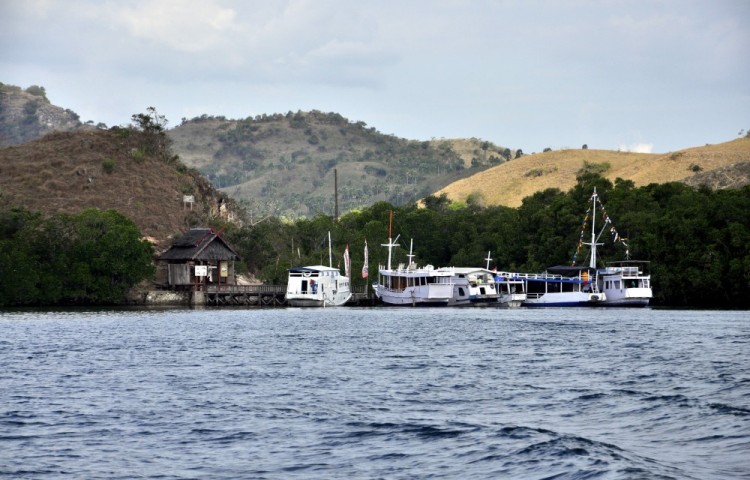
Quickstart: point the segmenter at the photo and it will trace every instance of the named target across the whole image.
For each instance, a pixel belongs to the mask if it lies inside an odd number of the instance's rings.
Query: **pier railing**
[[[196,295],[200,292],[203,299],[200,303],[207,305],[213,305],[217,306],[226,305],[286,306],[287,285],[263,285],[257,284],[255,285],[210,285],[202,286],[202,291],[193,293]],[[374,303],[374,297],[371,289],[364,285],[352,287],[352,299],[348,303],[354,305],[370,305]]]

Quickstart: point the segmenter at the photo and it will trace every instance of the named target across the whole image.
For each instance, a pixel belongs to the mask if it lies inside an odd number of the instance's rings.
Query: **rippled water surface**
[[[520,478],[709,479],[750,478],[750,312],[552,309],[348,309],[311,309],[28,312],[0,312],[0,476],[11,478],[311,478]]]

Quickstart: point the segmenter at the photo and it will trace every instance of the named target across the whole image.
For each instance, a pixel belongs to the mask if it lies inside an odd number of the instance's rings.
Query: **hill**
[[[54,131],[67,131],[92,130],[96,128],[89,123],[83,125],[75,112],[51,104],[47,98],[45,88],[38,86],[31,86],[24,90],[16,86],[0,83],[0,146],[17,145],[40,138],[45,135]]]
[[[147,153],[142,133],[135,130],[114,128],[110,130],[52,133],[40,139],[22,145],[0,148],[0,207],[18,206],[48,213],[66,212],[75,214],[86,208],[115,209],[133,220],[145,235],[160,243],[195,224],[205,225],[208,219],[232,208],[234,204],[213,188],[208,181],[196,171],[187,168],[174,159]],[[192,209],[183,205],[183,195],[193,195],[195,200]]]
[[[464,201],[472,195],[481,197],[486,205],[519,206],[524,197],[548,188],[558,188],[564,192],[575,186],[577,174],[586,170],[599,173],[613,182],[617,177],[632,181],[638,186],[654,183],[678,181],[694,186],[705,185],[711,188],[737,188],[750,184],[748,169],[750,162],[750,138],[742,138],[725,143],[691,148],[665,154],[650,154],[586,149],[553,151],[525,156],[457,181],[437,191],[436,196],[445,193],[450,200]]]
[[[312,111],[258,116],[241,120],[202,116],[187,121],[169,131],[175,150],[186,164],[199,170],[218,188],[243,203],[250,212],[260,215],[312,216],[319,213],[334,214],[336,174],[338,178],[339,209],[341,213],[383,200],[399,205],[421,198],[463,177],[504,162],[510,150],[478,139],[414,141],[383,134],[361,122],[353,122],[338,114]]]

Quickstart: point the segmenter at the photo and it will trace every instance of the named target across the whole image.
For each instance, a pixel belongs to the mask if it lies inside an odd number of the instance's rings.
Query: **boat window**
[[[459,287],[458,291],[460,297],[465,296],[464,289],[461,287]]]
[[[616,280],[614,283],[615,286],[614,287],[615,289],[619,289],[621,288],[620,284],[620,280]]]

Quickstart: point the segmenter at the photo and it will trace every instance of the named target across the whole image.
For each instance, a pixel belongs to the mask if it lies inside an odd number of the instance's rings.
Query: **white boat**
[[[527,298],[523,305],[528,306],[591,306],[614,307],[629,306],[640,307],[647,306],[652,296],[650,275],[646,271],[649,262],[628,260],[609,264],[604,268],[597,268],[597,246],[604,244],[598,241],[605,231],[609,231],[615,241],[626,247],[626,258],[630,258],[625,239],[620,237],[606,212],[595,189],[591,197],[592,205],[583,222],[586,226],[590,213],[591,225],[591,242],[583,242],[584,232],[582,231],[578,249],[583,245],[590,245],[589,263],[587,267],[575,266],[578,251],[574,257],[573,266],[568,267],[562,266],[549,268],[545,273],[537,275],[522,274],[527,294]],[[597,203],[600,207],[604,225],[597,236],[596,229],[596,217]]]
[[[524,281],[515,274],[508,272],[495,272],[495,279],[496,289],[498,293],[498,302],[501,307],[520,307],[527,298]]]
[[[339,269],[319,265],[313,266],[297,267],[289,269],[288,282],[286,296],[287,302],[290,306],[299,307],[317,307],[340,306],[349,301],[352,295],[350,287],[350,281],[348,277],[341,275]]]
[[[319,265],[289,268],[286,298],[288,305],[295,307],[317,307],[340,306],[349,301],[352,296],[349,277],[341,274],[339,269],[332,266],[331,237],[329,232],[328,236],[329,252],[329,267]],[[344,257],[346,267],[349,271],[348,245]]]
[[[400,264],[395,269],[391,267],[393,247],[399,246],[397,242],[398,236],[394,241],[390,234],[392,221],[389,226],[389,234],[388,243],[381,246],[388,247],[388,261],[387,266],[380,265],[378,282],[372,284],[376,297],[386,305],[397,306],[448,306],[454,297],[454,290],[453,273],[448,270],[439,270],[430,265],[421,268],[411,261],[413,256],[410,249],[408,265]]]
[[[446,271],[440,271],[430,265],[420,268],[413,263],[407,265],[401,264],[395,269],[380,267],[379,282],[372,284],[375,294],[384,304],[396,306],[447,306],[452,302],[454,295],[454,284],[452,280],[452,274]]]
[[[499,295],[497,291],[493,273],[489,270],[483,268],[471,267],[451,267],[449,268],[440,268],[441,271],[448,271],[453,274],[454,292],[454,298],[450,305],[460,306],[462,305],[485,306],[494,305],[498,300]]]
[[[648,271],[649,262],[630,260],[628,246],[625,240],[619,236],[609,217],[605,212],[595,188],[592,197],[592,217],[591,242],[586,244],[591,246],[589,268],[597,268],[597,246],[603,244],[597,242],[605,230],[609,230],[614,240],[622,244],[626,249],[625,255],[627,260],[618,262],[612,262],[603,268],[597,270],[597,288],[606,296],[602,306],[621,307],[629,306],[634,307],[644,307],[648,305],[652,297],[651,280]],[[597,203],[599,204],[604,218],[604,225],[598,235],[595,236],[595,216]]]
[[[602,306],[607,296],[598,289],[596,278],[596,270],[588,267],[574,267],[558,266],[549,268],[542,274],[512,274],[514,278],[519,279],[523,282],[526,293],[526,298],[521,305],[531,307],[560,307],[583,306]]]
[[[609,263],[605,268],[598,270],[598,279],[599,289],[607,296],[603,306],[626,307],[644,307],[648,305],[652,297],[651,280],[648,270],[649,262],[633,260]]]

